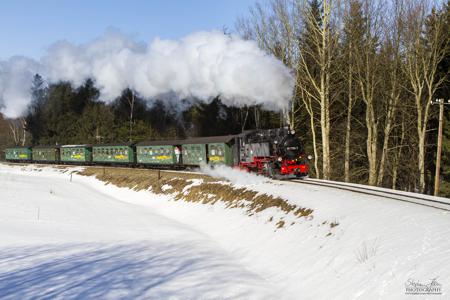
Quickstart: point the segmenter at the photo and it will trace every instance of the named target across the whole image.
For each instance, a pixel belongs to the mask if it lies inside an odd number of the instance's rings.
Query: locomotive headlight
[[[308,157],[308,160],[312,160],[310,159],[314,158],[310,155],[308,155],[307,159]]]
[[[291,134],[294,135],[295,134],[295,130],[291,130]]]
[[[282,161],[282,157],[278,157],[278,161],[281,162]]]

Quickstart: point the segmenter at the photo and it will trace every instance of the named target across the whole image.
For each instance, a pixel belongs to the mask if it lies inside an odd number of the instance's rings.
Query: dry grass
[[[102,181],[113,184],[119,187],[127,187],[136,191],[149,190],[156,194],[172,194],[175,200],[180,200],[190,202],[197,202],[205,204],[214,204],[221,200],[228,208],[239,208],[245,210],[248,215],[252,215],[270,208],[274,208],[280,210],[286,214],[292,214],[299,218],[312,218],[313,209],[296,206],[279,197],[275,197],[243,188],[236,188],[231,185],[226,184],[206,175],[191,173],[172,172],[142,169],[113,168],[93,167],[86,167],[83,171],[79,171],[78,174],[86,176],[93,176]],[[281,218],[276,224],[276,228],[281,228],[286,224]],[[170,186],[171,188],[161,188],[164,186]],[[272,221],[273,217],[269,219]]]
[[[331,223],[330,224],[330,228],[333,228],[339,225],[339,222],[335,221]]]
[[[285,224],[285,221],[283,220],[281,220],[276,223],[277,228],[283,228]]]

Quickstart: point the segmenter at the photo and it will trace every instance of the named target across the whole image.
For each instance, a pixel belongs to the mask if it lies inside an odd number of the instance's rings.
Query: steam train
[[[237,137],[239,153],[239,167],[248,171],[263,174],[270,177],[279,179],[294,178],[300,178],[308,176],[309,166],[307,162],[311,157],[306,155],[303,147],[299,139],[295,136],[295,132],[285,128],[280,129],[258,130],[245,132]]]
[[[226,165],[233,167],[279,179],[300,178],[307,176],[309,169],[307,161],[311,157],[307,157],[300,141],[289,128],[277,128],[279,129],[256,130],[250,130],[236,135],[190,138],[181,140],[146,141],[135,144],[120,143],[114,144],[90,145],[89,144],[22,147],[12,147],[5,150],[6,161],[15,162],[50,163],[85,165],[124,165],[132,167],[140,167],[170,169],[187,169],[197,167],[205,163],[213,166]]]

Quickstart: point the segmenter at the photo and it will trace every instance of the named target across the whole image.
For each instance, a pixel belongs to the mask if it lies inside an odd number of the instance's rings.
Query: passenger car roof
[[[92,147],[92,145],[88,144],[78,144],[80,145],[75,144],[73,145],[61,145],[61,148],[81,148]]]
[[[138,143],[137,146],[160,146],[171,145],[194,144],[198,144],[221,143],[228,143],[232,141],[236,136],[234,135],[227,135],[226,136],[222,136],[200,137],[195,137],[184,139],[167,140],[151,141],[146,141]]]

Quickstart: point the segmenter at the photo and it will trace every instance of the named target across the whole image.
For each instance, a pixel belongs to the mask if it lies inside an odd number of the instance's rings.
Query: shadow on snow
[[[261,291],[267,295],[268,288],[262,279],[244,270],[239,265],[230,263],[230,259],[211,249],[197,247],[191,243],[180,243],[166,244],[146,242],[138,242],[134,244],[108,244],[92,243],[15,247],[3,248],[0,252],[0,299],[32,299],[77,298],[84,299],[115,298],[144,299],[178,298],[187,299],[192,298],[213,299],[258,297]]]

